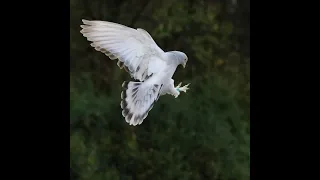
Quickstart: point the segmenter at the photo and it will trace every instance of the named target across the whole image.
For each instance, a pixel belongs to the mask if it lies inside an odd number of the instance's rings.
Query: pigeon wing
[[[82,30],[80,31],[87,40],[92,42],[91,45],[92,47],[108,56],[112,60],[118,59],[118,66],[121,68],[126,67],[128,71],[133,78],[137,80],[142,81],[146,80],[150,75],[159,72],[165,65],[164,56],[164,52],[155,42],[149,33],[141,28],[135,29],[119,24],[111,22],[103,21],[96,21],[82,20],[85,25],[81,25]]]

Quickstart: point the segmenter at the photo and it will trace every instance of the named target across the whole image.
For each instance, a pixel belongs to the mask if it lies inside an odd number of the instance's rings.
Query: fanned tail
[[[128,124],[135,126],[142,123],[143,121],[147,116],[149,112],[153,107],[154,103],[158,100],[160,94],[159,93],[162,87],[162,85],[158,84],[147,84],[144,82],[132,82],[134,81],[126,82],[126,81],[122,84],[123,90],[121,93],[121,102],[122,114]]]

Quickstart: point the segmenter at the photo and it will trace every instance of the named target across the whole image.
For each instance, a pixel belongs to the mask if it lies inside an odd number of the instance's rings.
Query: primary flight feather
[[[164,52],[156,43],[148,32],[140,28],[135,29],[119,24],[105,21],[89,20],[82,20],[85,25],[81,25],[82,30],[80,31],[87,40],[92,42],[91,45],[93,47],[98,51],[102,52],[112,60],[118,60],[118,65],[121,69],[124,68],[129,73],[131,77],[139,81],[137,82],[131,81],[122,83],[123,90],[121,93],[121,102],[122,114],[125,118],[126,122],[135,126],[142,123],[160,96],[167,94],[171,94],[177,98],[181,91],[186,92],[189,84],[182,87],[180,87],[181,83],[176,87],[174,87],[174,81],[172,77],[175,72],[178,65],[185,67],[188,60],[188,58],[185,53],[178,51],[174,51]]]

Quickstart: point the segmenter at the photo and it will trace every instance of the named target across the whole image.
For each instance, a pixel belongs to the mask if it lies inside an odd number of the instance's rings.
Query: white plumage
[[[180,91],[186,92],[189,84],[183,87],[180,87],[181,83],[176,87],[174,87],[174,80],[171,79],[179,63],[185,67],[188,59],[184,52],[174,51],[164,52],[156,43],[148,32],[141,28],[135,29],[116,23],[104,21],[95,21],[83,20],[84,25],[81,25],[82,30],[80,31],[87,40],[92,42],[91,46],[108,56],[112,60],[118,59],[118,65],[121,69],[125,68],[128,72],[137,82],[132,81],[128,82],[124,82],[122,86],[124,90],[121,93],[122,102],[121,102],[122,114],[130,125],[137,125],[142,123],[155,103],[161,95],[170,94],[178,98]]]

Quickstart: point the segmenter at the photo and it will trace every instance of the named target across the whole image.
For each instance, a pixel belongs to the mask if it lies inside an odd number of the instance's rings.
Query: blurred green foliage
[[[70,86],[70,176],[72,180],[125,180],[130,179],[151,180],[185,180],[189,179],[236,180],[248,180],[250,163],[250,84],[249,1],[235,1],[191,0],[187,1],[175,0],[166,0],[160,1],[148,0],[70,0],[71,9],[70,30],[70,49],[71,53]],[[174,76],[175,82],[191,83],[190,89],[187,94],[183,93],[176,99],[168,95],[161,97],[142,124],[134,127],[127,124],[121,114],[120,101],[121,85],[123,81],[130,78],[126,72],[118,68],[115,61],[111,61],[103,54],[94,50],[80,32],[81,19],[112,21],[132,27],[145,29],[151,34],[159,46],[166,51],[177,50],[185,52],[190,57],[185,70],[179,66]]]

